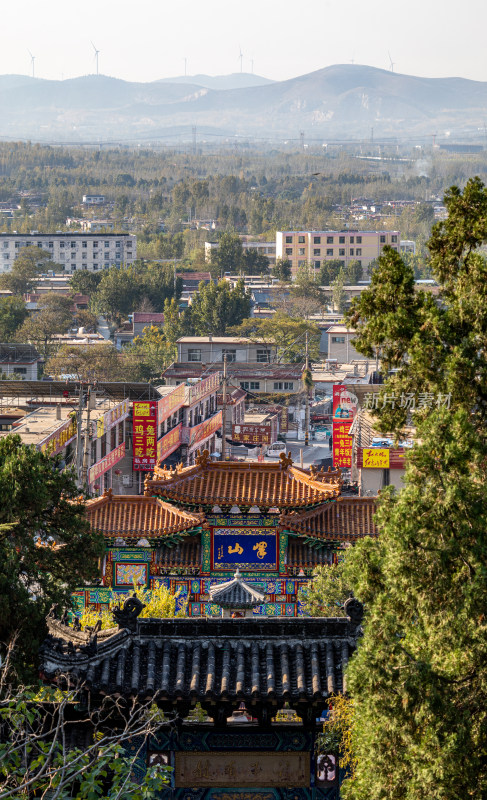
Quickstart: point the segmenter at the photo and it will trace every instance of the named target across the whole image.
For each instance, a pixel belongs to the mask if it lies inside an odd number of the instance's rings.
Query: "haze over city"
[[[385,3],[379,0],[364,3],[354,0],[341,4],[333,0],[305,0],[301,3],[251,0],[244,4],[229,3],[225,0],[209,0],[205,3],[188,0],[184,3],[162,3],[157,0],[142,0],[138,3],[87,0],[81,6],[53,0],[45,4],[27,0],[22,7],[22,19],[15,4],[4,4],[2,11],[3,42],[0,57],[0,74],[32,74],[32,54],[36,77],[59,80],[96,72],[95,48],[98,52],[99,73],[131,81],[151,81],[178,75],[221,74],[252,72],[274,80],[284,80],[337,63],[365,64],[407,74],[435,77],[455,76],[484,81],[487,76],[485,60],[480,58],[487,21],[487,5],[481,0],[466,0],[461,8],[451,0],[440,3],[412,0],[406,4]]]

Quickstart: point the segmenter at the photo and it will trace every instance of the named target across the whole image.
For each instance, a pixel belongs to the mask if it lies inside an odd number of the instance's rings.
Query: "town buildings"
[[[114,265],[120,267],[131,264],[136,258],[136,236],[128,233],[51,233],[47,234],[35,232],[28,234],[0,233],[0,274],[10,271],[21,247],[36,246],[49,253],[53,262],[69,273],[82,269],[93,271],[104,269]]]
[[[19,379],[32,380],[37,380],[38,374],[38,368],[41,358],[35,347],[29,344],[5,343],[0,343],[0,374],[6,376],[17,375]]]
[[[276,231],[276,258],[286,259],[290,261],[293,275],[297,274],[299,268],[305,264],[310,264],[318,271],[322,263],[331,260],[341,260],[346,267],[351,261],[358,261],[364,269],[368,267],[372,261],[379,257],[384,246],[388,245],[399,251],[400,231],[366,231],[348,229],[340,231]]]

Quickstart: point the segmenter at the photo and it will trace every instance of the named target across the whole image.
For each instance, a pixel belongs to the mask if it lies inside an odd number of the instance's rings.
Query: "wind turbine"
[[[99,75],[98,58],[100,52],[95,46],[93,42],[91,42],[92,45],[94,50],[96,62],[96,72],[97,76]]]
[[[388,51],[389,60],[390,62],[390,66],[391,72],[394,72],[394,67],[395,65],[393,61],[392,60],[390,52]]]
[[[240,45],[239,46],[239,51],[240,69],[241,74],[243,71],[243,54]]]
[[[35,59],[36,57],[32,55],[32,54],[29,49],[28,52],[30,56],[31,60],[32,74],[33,79],[35,76],[35,72],[34,65]]]

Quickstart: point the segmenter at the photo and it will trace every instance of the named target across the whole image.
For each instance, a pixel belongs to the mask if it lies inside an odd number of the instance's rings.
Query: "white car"
[[[275,442],[270,444],[267,450],[265,455],[268,457],[279,457],[281,453],[286,453],[286,445],[281,442]]]

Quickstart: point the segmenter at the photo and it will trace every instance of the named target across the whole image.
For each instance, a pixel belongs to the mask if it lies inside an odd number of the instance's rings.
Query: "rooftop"
[[[207,450],[197,457],[196,466],[167,470],[156,467],[153,476],[146,479],[144,492],[148,496],[160,496],[175,502],[190,505],[235,505],[286,508],[298,508],[326,503],[334,500],[340,495],[340,478],[338,473],[316,473],[294,466],[290,458],[281,453],[279,463],[243,462],[211,462]]]
[[[213,336],[185,336],[178,339],[176,343],[201,344],[207,343],[226,344],[251,344],[273,346],[276,342],[260,342],[255,339],[244,337],[225,337]]]

